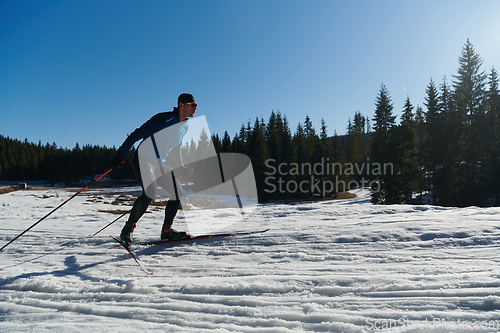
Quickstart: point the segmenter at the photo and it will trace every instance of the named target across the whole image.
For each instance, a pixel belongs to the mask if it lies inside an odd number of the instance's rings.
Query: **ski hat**
[[[196,103],[196,101],[193,95],[188,93],[182,93],[178,98],[178,103]]]

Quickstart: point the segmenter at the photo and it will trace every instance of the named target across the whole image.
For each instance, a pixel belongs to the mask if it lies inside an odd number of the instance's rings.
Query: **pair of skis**
[[[143,246],[154,245],[163,245],[172,243],[194,241],[214,238],[229,237],[248,235],[263,233],[268,231],[269,229],[254,231],[244,232],[226,233],[203,235],[192,237],[176,240],[158,240],[142,242],[134,243],[137,245]],[[146,268],[135,253],[130,247],[130,246],[117,237],[111,236],[119,245],[126,249],[138,265],[143,272],[149,275],[152,275],[152,272]]]

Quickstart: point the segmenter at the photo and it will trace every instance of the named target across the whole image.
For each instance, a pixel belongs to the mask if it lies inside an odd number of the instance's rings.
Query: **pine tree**
[[[395,124],[395,117],[392,112],[393,108],[392,101],[389,92],[386,87],[382,84],[375,103],[376,107],[373,128],[372,155],[375,161],[382,161],[387,160],[388,152],[386,147],[389,137],[389,131]]]
[[[463,194],[466,189],[464,186],[463,169],[462,161],[464,160],[465,150],[465,123],[466,125],[465,115],[457,110],[456,104],[453,98],[451,89],[447,82],[445,76],[440,87],[439,103],[443,121],[443,128],[442,143],[444,152],[441,157],[442,163],[433,176],[433,185],[435,188],[434,196],[437,204],[445,206],[463,205]]]
[[[332,147],[331,162],[333,163],[337,163],[335,162],[341,163],[343,159],[342,160],[341,145],[340,138],[336,131],[334,131],[334,134],[332,140]]]
[[[306,116],[303,127],[304,129],[304,133],[306,138],[310,138],[316,134],[314,129],[313,124],[309,116],[307,114]]]
[[[346,143],[346,153],[347,163],[354,165],[358,165],[362,159],[361,154],[361,142],[362,136],[360,136],[359,128],[356,123],[349,118],[348,121]],[[355,113],[355,119],[357,118],[358,112]],[[356,179],[362,175],[355,175]]]
[[[186,163],[191,163],[195,161],[196,161],[197,147],[197,145],[193,138],[192,137],[190,142],[189,143],[187,148],[186,146],[186,154],[185,158],[183,155],[183,161],[188,162]]]
[[[297,149],[295,145],[289,125],[286,116],[281,117],[281,116],[278,112],[278,118],[279,130],[281,133],[281,147],[283,147],[279,161],[289,167],[297,161]],[[296,180],[296,177],[289,172],[278,175],[284,182],[286,184]],[[288,199],[292,194],[287,191],[282,194]]]
[[[488,192],[495,196],[495,205],[500,205],[500,94],[498,74],[493,67],[490,74],[488,77],[488,82],[489,88],[487,92],[487,104],[488,132],[488,152],[485,165],[489,185]]]
[[[272,112],[267,125],[265,128],[265,139],[267,144],[269,157],[278,161],[282,151],[281,140],[279,129],[278,117],[274,111]]]
[[[211,147],[213,147],[212,143],[208,135],[204,129],[203,128],[198,139],[197,146],[196,160],[200,161],[206,158],[210,157],[211,149]]]
[[[398,170],[400,170],[399,179],[401,190],[399,191],[403,202],[410,203],[412,200],[412,192],[417,189],[418,176],[419,172],[418,153],[417,130],[415,116],[413,110],[414,108],[408,95],[404,105],[401,124],[398,127],[398,134],[394,139],[396,148],[397,156],[394,156],[394,159],[398,165]]]
[[[333,148],[333,141],[332,139],[328,137],[328,133],[327,131],[328,127],[325,122],[324,118],[322,118],[321,123],[320,138],[322,145],[324,153],[324,157],[325,159],[330,158],[334,155]]]
[[[321,120],[320,138],[324,147],[326,148],[328,139],[327,130],[327,126],[325,121],[323,117]]]
[[[392,153],[389,140],[390,140],[390,131],[395,125],[395,117],[392,112],[393,110],[393,104],[389,92],[383,83],[377,96],[375,105],[376,107],[373,128],[374,131],[372,135],[371,149],[373,161],[382,165],[386,163],[392,163]],[[393,192],[396,192],[393,175],[382,175],[378,177],[379,185],[379,191],[372,191],[372,203],[392,203],[398,195]]]
[[[334,153],[333,154],[332,144],[332,140],[330,140],[328,136],[327,129],[328,128],[324,119],[325,118],[322,118],[321,123],[320,135],[319,137],[321,142],[321,146],[323,154],[322,157],[322,161],[325,163],[331,163],[330,159],[331,159]],[[324,175],[323,179],[327,180],[331,180],[332,179],[331,174],[331,170],[329,175]]]
[[[268,157],[267,145],[265,141],[264,132],[264,128],[257,117],[253,129],[250,126],[250,133],[248,139],[248,155],[251,159],[256,181],[259,198],[259,201],[267,201],[272,195],[265,191],[266,187],[265,181],[267,169],[265,164]]]
[[[349,177],[343,170],[345,170],[345,159],[342,153],[341,148],[341,141],[339,136],[335,130],[332,140],[332,153],[329,161],[332,166],[331,175],[327,178],[334,183],[337,191],[338,188],[338,192],[342,192],[348,190],[343,186],[348,184],[350,180]]]
[[[426,114],[420,106],[418,105],[416,109],[415,116],[416,145],[417,153],[417,164],[418,168],[417,177],[417,186],[419,194],[419,203],[423,205],[423,194],[425,190],[429,190],[428,184],[426,183],[426,179],[425,170],[421,167],[424,166],[426,162],[424,143],[427,141],[426,124],[425,122]]]
[[[439,103],[439,92],[432,78],[426,89],[426,95],[424,104],[427,108],[425,123],[426,134],[422,149],[424,156],[423,158],[427,166],[427,170],[431,176],[429,179],[429,188],[433,188],[433,203],[436,203],[436,194],[439,190],[433,182],[433,176],[437,170],[437,166],[442,164],[442,157],[445,152],[443,145],[443,133],[444,123],[443,118],[441,115]]]
[[[212,134],[212,143],[214,148],[217,153],[220,153],[222,150],[222,143],[220,138],[218,134]]]
[[[238,139],[233,140],[233,142],[237,142],[238,150],[237,152],[244,154],[247,154],[248,146],[249,134],[251,130],[251,127],[250,120],[248,120],[246,128],[244,124],[243,123],[241,127],[238,135]]]
[[[309,155],[307,150],[306,143],[306,138],[305,133],[303,127],[301,123],[299,123],[293,137],[293,143],[297,150],[297,157],[296,161],[299,165],[308,162]]]
[[[243,145],[241,142],[239,134],[237,132],[234,137],[231,144],[231,150],[229,151],[236,153],[244,153]]]
[[[313,148],[313,138],[315,134],[315,131],[313,127],[312,122],[309,116],[307,114],[304,123],[302,127],[303,128],[304,144],[305,163],[310,163],[312,162]]]
[[[486,122],[485,111],[485,93],[486,75],[480,68],[483,62],[479,55],[476,53],[470,41],[468,39],[463,48],[461,56],[459,58],[459,65],[458,74],[453,76],[456,79],[453,81],[454,91],[454,99],[457,107],[457,111],[466,117],[466,133],[465,160],[467,168],[466,180],[467,188],[465,192],[465,203],[479,205],[483,204],[484,199],[482,195],[481,186],[478,179],[480,163],[485,158],[485,148],[484,143],[486,142],[485,131]]]
[[[324,156],[323,146],[320,138],[314,129],[313,124],[309,117],[307,115],[304,127],[306,134],[306,139],[307,145],[310,150],[309,158],[309,162],[312,166],[317,163],[322,163],[322,159]],[[323,179],[323,174],[318,174],[317,177]],[[314,170],[312,173],[314,174]]]
[[[231,139],[227,131],[225,131],[222,141],[221,146],[221,151],[224,152],[230,152],[231,150]]]

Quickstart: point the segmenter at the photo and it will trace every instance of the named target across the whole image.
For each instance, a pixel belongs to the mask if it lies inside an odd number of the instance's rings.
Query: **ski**
[[[111,237],[123,247],[125,248],[135,261],[144,273],[149,274],[147,275],[152,275],[152,273],[148,271],[139,259],[137,255],[131,250],[129,246],[120,239],[115,237],[111,235]]]
[[[158,240],[146,241],[134,243],[134,245],[144,246],[149,245],[161,245],[182,242],[193,241],[207,239],[225,237],[230,237],[248,235],[263,233],[268,231],[269,229],[256,231],[240,232],[228,233],[212,234],[202,235],[191,237],[190,235],[189,237],[177,240]]]
[[[264,230],[244,232],[227,233],[213,234],[201,235],[193,237],[189,236],[186,238],[175,240],[153,240],[149,241],[135,242],[134,245],[142,246],[155,245],[161,245],[175,243],[192,241],[224,237],[230,237],[248,235],[257,234],[266,232],[271,229],[266,229]],[[121,242],[119,243],[123,246]],[[121,246],[117,244],[116,246]]]

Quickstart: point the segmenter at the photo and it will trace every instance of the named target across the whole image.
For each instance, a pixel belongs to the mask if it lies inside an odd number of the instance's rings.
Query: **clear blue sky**
[[[244,123],[263,117],[267,121],[272,110],[278,110],[288,118],[292,132],[308,114],[319,131],[321,118],[325,118],[329,135],[345,133],[348,119],[357,111],[373,119],[375,99],[382,83],[390,90],[396,114],[401,113],[407,94],[414,105],[423,105],[426,87],[431,77],[439,84],[445,74],[450,81],[458,68],[458,58],[468,37],[484,61],[483,69],[487,72],[500,66],[500,1],[414,0],[403,1],[267,0],[105,1],[26,1],[0,1],[0,135],[43,144],[55,142],[58,146],[73,148],[76,143],[118,147],[130,132],[158,112],[171,110],[181,92],[193,92],[199,104],[197,114],[206,116],[211,132],[223,135],[227,129],[232,138]]]

